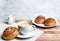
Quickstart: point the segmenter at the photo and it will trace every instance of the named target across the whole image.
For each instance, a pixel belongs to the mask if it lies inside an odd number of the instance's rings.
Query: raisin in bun
[[[46,20],[44,16],[39,16],[37,17],[36,17],[35,21],[37,24],[41,24],[44,23],[45,19]]]
[[[48,18],[44,23],[45,26],[55,26],[56,24],[56,20],[53,18]]]
[[[3,39],[8,40],[15,38],[19,33],[18,29],[14,27],[7,27],[4,31],[2,37]]]

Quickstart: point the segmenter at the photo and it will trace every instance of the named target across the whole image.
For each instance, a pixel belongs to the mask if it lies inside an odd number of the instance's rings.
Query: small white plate
[[[45,28],[53,27],[58,25],[58,22],[55,18],[56,22],[56,25],[52,26],[46,26],[43,24],[38,24],[35,22],[36,16],[32,21],[32,23],[36,25],[37,26]]]
[[[17,37],[22,38],[28,38],[33,37],[36,30],[35,30],[33,31],[32,32],[32,33],[27,34],[23,35],[25,34],[21,34],[17,35]]]
[[[40,36],[43,32],[44,31],[39,31],[35,29],[33,32],[33,33],[28,34],[24,35],[20,34],[16,36],[19,38],[29,38],[35,36],[40,32]]]
[[[18,38],[28,38],[33,37],[33,35],[17,35]]]

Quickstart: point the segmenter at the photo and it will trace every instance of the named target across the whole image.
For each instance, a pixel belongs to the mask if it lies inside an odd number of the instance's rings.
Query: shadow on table
[[[32,38],[33,37],[26,38],[22,38],[16,37],[15,39],[21,40],[28,39]]]

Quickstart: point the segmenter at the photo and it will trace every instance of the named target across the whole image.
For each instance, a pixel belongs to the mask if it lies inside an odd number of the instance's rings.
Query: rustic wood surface
[[[41,36],[36,39],[36,41],[60,41],[60,22],[59,25],[53,28],[46,29],[44,28],[36,28],[41,30],[45,31],[44,32]]]
[[[60,23],[59,21],[59,25],[55,27],[46,29],[47,28],[42,28],[36,27],[36,29],[43,30],[45,32],[34,41],[60,41]],[[20,21],[15,21],[18,22]]]

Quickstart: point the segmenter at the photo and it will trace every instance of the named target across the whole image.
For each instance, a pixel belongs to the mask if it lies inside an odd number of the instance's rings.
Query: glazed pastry
[[[18,29],[14,27],[7,27],[4,31],[2,37],[3,39],[8,40],[15,38],[19,33]]]
[[[45,23],[43,22],[46,20],[44,16],[38,16],[35,20],[36,23],[39,24]]]
[[[55,26],[56,24],[56,20],[53,18],[48,18],[44,23],[45,26]]]

